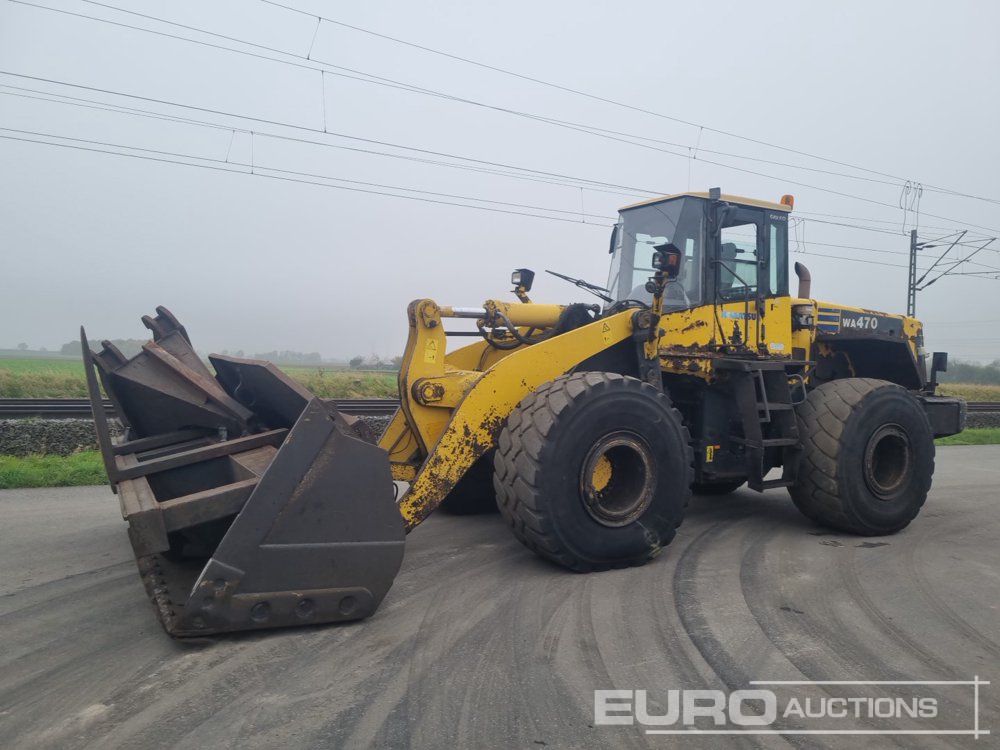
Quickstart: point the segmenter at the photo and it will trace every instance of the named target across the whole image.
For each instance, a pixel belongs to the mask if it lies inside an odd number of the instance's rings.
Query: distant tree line
[[[288,350],[272,351],[252,354],[250,358],[285,364],[319,365],[323,363],[321,355],[317,352],[306,353]],[[146,339],[115,339],[110,341],[127,357],[132,357],[139,353]],[[66,355],[80,356],[82,354],[80,341],[71,341],[62,345],[60,353]],[[100,351],[102,347],[102,340],[93,339],[88,341],[90,348],[95,351]],[[246,356],[243,350],[230,351],[225,349],[220,354],[229,355],[242,358]]]
[[[137,354],[146,340],[140,339],[115,339],[110,342],[119,349],[125,357],[131,357]],[[60,353],[65,355],[82,356],[82,348],[79,340],[75,340],[63,344],[60,349]],[[91,350],[98,352],[102,349],[102,340],[91,339],[87,341]]]
[[[403,356],[396,356],[389,359],[384,359],[374,353],[366,357],[359,355],[350,359],[348,364],[351,369],[364,370],[373,370],[398,369],[402,362]]]
[[[947,372],[939,374],[938,378],[940,382],[975,384],[986,385],[1000,385],[1000,358],[986,365],[980,365],[956,360],[949,362],[949,367]]]
[[[279,351],[275,350],[270,352],[257,353],[252,356],[253,359],[258,359],[281,364],[296,365],[319,365],[323,363],[321,355],[317,352],[306,353],[287,350]],[[233,352],[233,356],[242,357],[242,352]]]
[[[325,364],[319,352],[306,353],[289,350],[276,350],[248,355],[242,350],[231,351],[223,350],[220,354],[263,360],[279,364],[316,366]],[[402,361],[402,355],[384,359],[375,353],[366,357],[359,355],[349,360],[349,368],[360,370],[375,370],[398,369]],[[132,357],[139,353],[146,340],[140,339],[115,339],[111,341],[126,357]],[[80,356],[82,352],[80,341],[71,341],[62,345],[60,353],[65,355]],[[87,341],[93,351],[100,351],[103,343],[99,340],[94,339]]]

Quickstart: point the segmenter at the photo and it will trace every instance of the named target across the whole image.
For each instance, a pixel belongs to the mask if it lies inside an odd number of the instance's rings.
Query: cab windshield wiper
[[[610,295],[610,290],[590,283],[583,280],[571,277],[546,269],[546,272],[557,277],[567,281],[582,289],[586,290],[605,301],[611,303],[615,301]]]

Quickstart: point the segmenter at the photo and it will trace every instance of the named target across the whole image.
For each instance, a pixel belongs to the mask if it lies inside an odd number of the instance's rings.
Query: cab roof
[[[725,194],[721,194],[720,199],[727,202],[779,211],[788,212],[792,210],[790,206],[778,203],[740,196]],[[689,197],[710,199],[709,192],[685,192],[654,198],[629,205],[619,209],[622,211],[639,207],[668,201],[680,198]]]

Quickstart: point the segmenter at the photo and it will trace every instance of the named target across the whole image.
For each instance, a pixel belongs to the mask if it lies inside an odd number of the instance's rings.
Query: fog
[[[199,350],[316,350],[329,357],[402,352],[408,301],[428,296],[444,304],[474,305],[489,297],[509,298],[509,271],[525,265],[539,272],[532,298],[558,302],[591,301],[584,292],[541,272],[547,268],[603,284],[607,274],[607,240],[617,208],[649,195],[722,187],[724,192],[774,200],[791,192],[801,224],[791,250],[812,272],[815,297],[894,312],[905,312],[908,233],[916,217],[898,208],[905,179],[921,183],[920,238],[927,241],[966,228],[966,239],[1000,235],[1000,142],[997,138],[1000,5],[980,2],[931,3],[539,2],[333,3],[281,0],[304,11],[691,123],[659,117],[478,67],[263,2],[37,1],[41,5],[286,60],[281,63],[10,1],[0,7],[0,199],[0,347],[59,348],[85,324],[92,339],[141,337],[140,316],[166,304],[186,326]],[[996,277],[945,277],[919,295],[917,313],[927,324],[928,346],[971,361],[1000,359]],[[444,157],[354,140],[343,135],[623,186],[587,189],[487,172],[443,167]],[[1000,240],[955,271],[1000,270]],[[95,101],[220,125],[215,127],[92,108]],[[38,90],[86,99],[90,108],[39,100]],[[570,122],[659,141],[593,135]],[[484,198],[487,211],[446,204],[473,202],[449,196]],[[84,150],[123,150],[98,143],[132,147],[133,158]],[[114,6],[188,26],[173,26],[106,7]],[[292,172],[338,178],[321,186],[292,180],[317,181]],[[400,83],[448,94],[443,98],[400,88]],[[501,111],[511,110],[564,121],[562,125]],[[943,248],[923,251],[926,269]],[[871,232],[816,220],[879,228]],[[337,146],[276,139],[266,133]]]

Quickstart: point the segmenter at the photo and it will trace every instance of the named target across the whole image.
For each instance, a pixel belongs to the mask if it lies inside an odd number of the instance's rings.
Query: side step
[[[801,449],[801,445],[787,367],[804,364],[779,360],[759,360],[745,359],[727,361],[723,369],[731,369],[744,435],[729,435],[731,442],[745,446],[747,483],[750,488],[758,491],[795,485]],[[764,480],[771,465],[783,466],[781,479]],[[766,452],[779,450],[776,463],[774,454]]]

